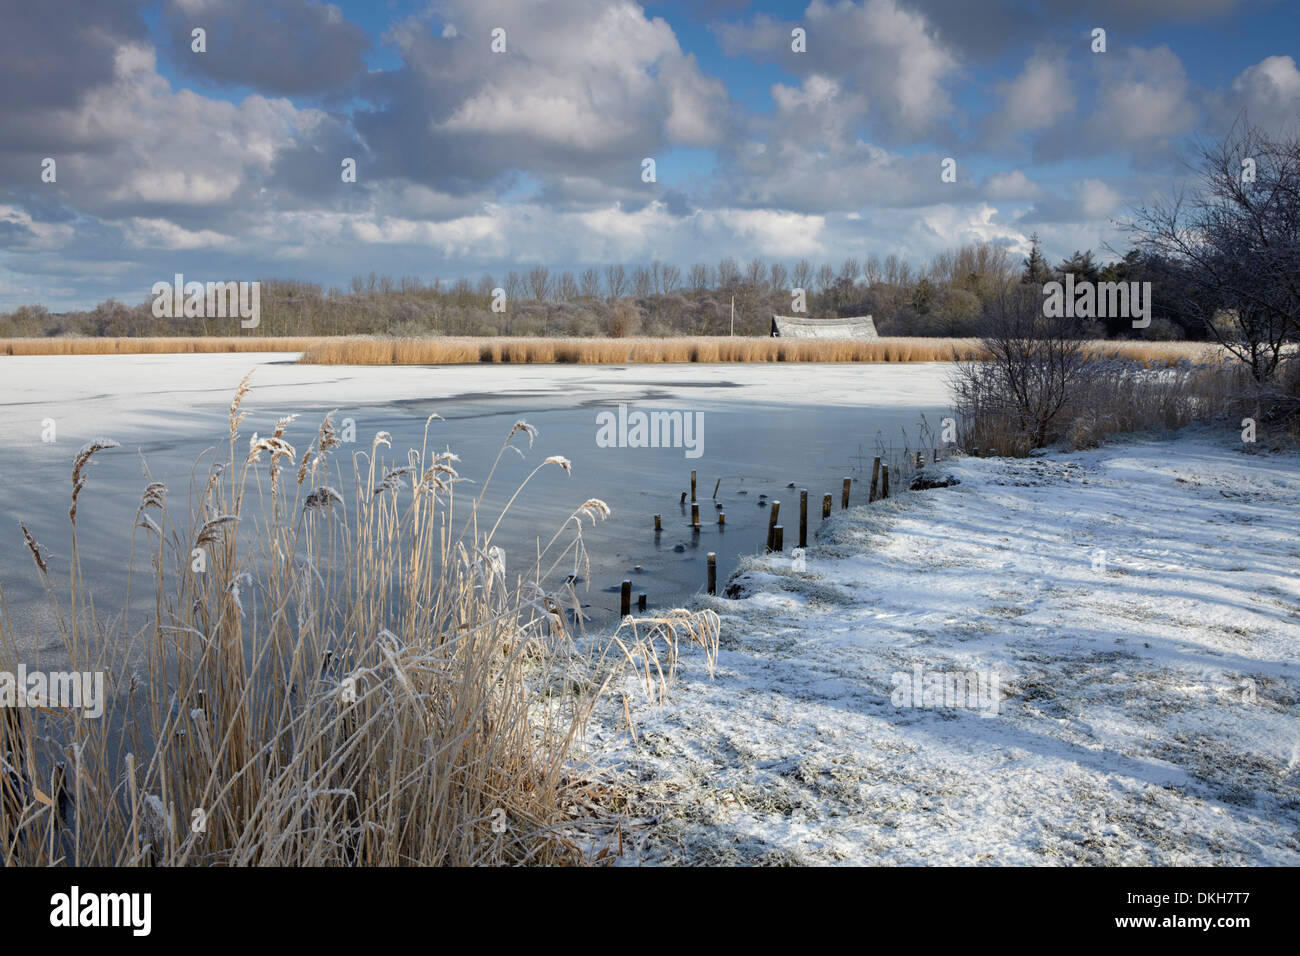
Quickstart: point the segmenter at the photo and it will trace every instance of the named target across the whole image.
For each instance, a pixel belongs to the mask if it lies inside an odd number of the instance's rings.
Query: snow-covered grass
[[[685,655],[665,705],[631,707],[636,742],[621,730],[622,709],[591,728],[592,757],[616,763],[622,784],[639,795],[635,813],[661,822],[631,840],[625,863],[1184,864],[1300,864],[1300,460],[1293,454],[1244,454],[1241,445],[1199,430],[1170,441],[1128,440],[1097,450],[1024,459],[953,459],[938,466],[961,483],[836,513],[820,529],[800,572],[788,553],[752,559],[732,582],[737,598],[701,599],[722,615],[722,649],[711,681],[699,656]],[[924,673],[1000,678],[997,714],[964,707],[897,707],[896,677],[920,667]]]

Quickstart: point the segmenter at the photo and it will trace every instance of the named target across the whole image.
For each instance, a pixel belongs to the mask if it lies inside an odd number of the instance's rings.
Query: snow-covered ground
[[[732,583],[743,597],[701,600],[722,614],[722,652],[712,681],[698,650],[684,652],[678,682],[661,708],[627,685],[638,744],[620,729],[622,700],[591,730],[592,758],[616,765],[616,778],[638,796],[633,815],[664,821],[627,841],[623,863],[1184,864],[1299,864],[1300,839],[1300,460],[1293,454],[1252,454],[1207,431],[1168,441],[1120,440],[1098,450],[1024,460],[952,459],[938,468],[961,483],[836,513],[819,529],[800,572],[789,553],[753,559]],[[972,677],[981,696],[948,699],[954,706],[907,706],[906,693],[919,667],[922,685],[936,675]]]

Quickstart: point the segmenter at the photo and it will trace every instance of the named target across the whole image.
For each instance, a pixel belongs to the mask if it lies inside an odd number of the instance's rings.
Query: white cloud
[[[1123,203],[1123,198],[1119,192],[1101,180],[1087,179],[1080,184],[1077,195],[1080,213],[1087,220],[1096,220],[1109,218]]]
[[[994,200],[1023,201],[1041,198],[1044,194],[1042,189],[1027,177],[1025,173],[1018,168],[1008,172],[992,176],[983,187],[983,194],[988,198]]]
[[[1250,122],[1274,133],[1295,133],[1300,120],[1300,72],[1294,58],[1288,55],[1270,56],[1247,68],[1234,79],[1229,90],[1220,92],[1211,97],[1213,110],[1220,123],[1225,126],[1230,125],[1241,111],[1245,111]]]
[[[1146,147],[1190,132],[1197,120],[1197,115],[1189,100],[1189,85],[1184,68],[1178,56],[1165,45],[1150,50],[1134,47],[1122,52],[1114,50],[1104,55],[1105,61],[1098,66],[1100,81],[1096,109],[1084,127],[1083,133],[1097,143]]]
[[[754,255],[782,259],[794,256],[810,256],[824,251],[821,239],[826,226],[826,216],[768,210],[724,209],[700,213],[700,222],[705,228],[720,227],[733,241],[737,240]]]
[[[1063,54],[1059,51],[1040,51],[1030,58],[1021,73],[1008,83],[1001,84],[998,89],[1004,100],[997,124],[1001,129],[1012,131],[1044,129],[1055,124],[1065,115],[1073,111],[1077,100],[1071,88]]]
[[[835,76],[844,92],[858,96],[853,102],[882,126],[915,133],[928,129],[954,110],[944,85],[959,65],[954,55],[941,44],[924,15],[904,8],[897,0],[842,0],[836,3],[812,0],[801,19],[783,23],[761,14],[745,25],[725,25],[717,30],[725,52],[732,54],[746,53],[759,58],[776,60],[782,67],[803,76],[812,73]],[[808,53],[790,53],[790,29],[797,25],[807,30]]]
[[[110,84],[90,90],[77,110],[54,115],[49,122],[68,145],[58,160],[72,174],[61,178],[74,184],[83,209],[104,211],[108,207],[145,203],[208,207],[229,203],[252,189],[256,179],[270,171],[278,152],[315,133],[328,118],[321,111],[296,109],[288,100],[250,96],[238,104],[207,98],[188,90],[173,91],[166,79],[157,73],[154,50],[140,45],[125,45],[118,50],[114,80]]]
[[[227,246],[234,242],[234,238],[212,230],[188,230],[168,220],[157,218],[149,219],[136,217],[124,223],[124,231],[128,244],[133,248],[146,249],[184,250]]]
[[[8,205],[0,205],[0,224],[5,225],[11,237],[6,244],[6,249],[18,252],[49,252],[58,250],[68,244],[75,237],[75,231],[71,226],[34,220],[30,213],[23,209]]]
[[[443,5],[456,16],[458,43],[444,51],[464,62],[470,90],[442,119],[434,118],[432,128],[451,132],[526,137],[583,151],[603,151],[625,144],[655,145],[664,136],[675,145],[711,145],[719,141],[726,115],[727,95],[723,84],[702,74],[693,56],[683,54],[672,29],[662,18],[649,19],[635,3],[580,0],[531,6],[462,0]],[[492,28],[503,23],[507,32],[507,54],[488,54],[486,44]]]

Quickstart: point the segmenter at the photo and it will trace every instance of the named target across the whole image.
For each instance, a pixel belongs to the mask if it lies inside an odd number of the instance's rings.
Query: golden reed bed
[[[809,340],[756,337],[597,338],[445,337],[402,339],[358,336],[338,337],[243,337],[103,338],[0,339],[0,355],[76,355],[263,352],[301,352],[302,363],[334,365],[423,365],[492,363],[583,364],[779,362],[932,362],[972,360],[983,356],[978,338],[885,337],[873,340]],[[1209,358],[1218,349],[1204,343],[1170,342],[1095,342],[1091,349],[1099,356],[1117,355],[1158,365]]]
[[[173,337],[68,337],[46,338],[0,338],[0,356],[139,354],[276,352],[301,352],[326,340],[320,337],[265,337],[245,336],[239,337],[177,336]]]

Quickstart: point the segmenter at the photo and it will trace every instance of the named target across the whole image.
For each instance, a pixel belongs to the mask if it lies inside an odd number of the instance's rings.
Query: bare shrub
[[[639,306],[628,302],[619,302],[615,307],[609,321],[609,333],[616,338],[629,338],[638,334],[641,328],[642,312]]]
[[[950,379],[958,408],[964,412],[970,448],[993,449],[1004,455],[1023,455],[1047,443],[1072,392],[1088,373],[1089,364],[1085,344],[1072,322],[1043,316],[1040,291],[1030,286],[1007,286],[992,303],[984,321],[984,334],[981,340],[987,359],[958,367]]]

